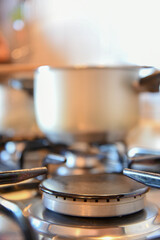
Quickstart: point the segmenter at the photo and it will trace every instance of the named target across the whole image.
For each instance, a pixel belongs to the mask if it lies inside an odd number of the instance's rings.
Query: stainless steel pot
[[[140,77],[140,71],[145,70],[154,72],[154,68],[150,67],[129,66],[99,67],[80,67],[54,68],[47,66],[42,66],[35,71],[34,90],[34,98],[35,112],[38,125],[43,133],[53,142],[62,142],[70,144],[75,141],[97,141],[104,140],[107,134],[117,132],[124,134],[127,131],[137,122],[138,116],[138,93],[133,86],[133,82],[138,81]]]
[[[15,78],[22,82],[21,79],[26,78],[33,79],[33,75],[34,71],[37,67],[37,65],[17,64],[0,64],[0,120],[0,133],[10,130],[15,134],[29,135],[30,134],[39,134],[39,130],[36,124],[34,112],[33,99],[28,96],[25,91],[19,91],[14,87],[9,86],[8,81],[11,79]],[[30,80],[30,82],[34,82],[32,81]]]

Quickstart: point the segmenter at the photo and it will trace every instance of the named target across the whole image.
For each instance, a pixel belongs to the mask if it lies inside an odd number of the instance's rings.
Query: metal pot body
[[[26,79],[33,84],[33,80],[34,66],[30,66],[25,64],[0,64],[0,121],[0,132],[6,134],[26,135],[30,135],[39,134],[40,132],[38,128],[36,123],[34,111],[33,98],[28,95],[23,87],[19,88],[21,81],[23,85],[23,79]],[[10,84],[16,81],[13,79],[17,79],[17,83],[19,83],[19,85]]]
[[[42,66],[35,71],[34,88],[34,98],[35,112],[38,125],[43,133],[53,142],[60,142],[71,143],[74,141],[96,141],[102,140],[102,135],[111,132],[120,132],[124,133],[130,129],[137,121],[138,117],[138,94],[132,86],[133,82],[138,80],[141,67],[90,67],[52,68],[48,66]]]
[[[8,86],[3,84],[0,84],[0,110],[1,108],[0,115],[0,133],[5,132],[9,130],[13,131],[13,133],[18,134],[29,134],[29,133],[35,124],[35,118],[33,108],[33,100],[27,96],[27,94],[22,91],[15,90]]]

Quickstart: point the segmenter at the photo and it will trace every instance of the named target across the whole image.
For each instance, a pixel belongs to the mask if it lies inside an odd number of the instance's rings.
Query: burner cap
[[[87,175],[58,176],[53,179],[48,179],[42,182],[40,186],[43,193],[43,202],[45,207],[50,210],[60,213],[77,216],[96,217],[116,216],[129,214],[144,209],[144,196],[148,189],[145,185],[136,182],[120,174],[89,174]]]

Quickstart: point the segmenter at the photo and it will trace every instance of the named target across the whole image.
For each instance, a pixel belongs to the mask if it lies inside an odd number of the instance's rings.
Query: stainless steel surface
[[[141,184],[137,184],[133,181],[128,179],[122,175],[114,174],[99,174],[91,175],[93,174],[87,175],[78,175],[58,177],[54,177],[53,179],[49,179],[45,180],[40,184],[40,188],[43,193],[43,203],[46,208],[53,211],[63,214],[75,216],[92,217],[104,217],[117,216],[129,214],[142,210],[144,207],[144,198],[145,194],[148,190],[148,188]]]
[[[132,147],[134,148],[130,148],[128,151],[128,157],[131,158],[142,156],[147,156],[145,157],[152,156],[160,156],[160,151],[153,149],[138,147]]]
[[[150,148],[134,147],[132,148],[130,148],[127,153],[127,164],[123,166],[125,167],[123,168],[129,168],[137,170],[147,171],[156,173],[160,173],[160,151]]]
[[[60,240],[64,239],[69,240],[74,239],[79,240],[126,239],[124,240],[137,239],[144,240],[155,239],[160,236],[160,217],[158,211],[155,206],[159,197],[153,197],[155,196],[152,192],[146,193],[147,187],[132,180],[120,174],[90,174],[78,176],[55,176],[53,173],[53,179],[48,179],[43,182],[43,202],[37,188],[39,181],[31,182],[26,182],[15,184],[4,185],[0,187],[0,193],[8,199],[15,202],[22,210],[29,204],[27,214],[25,211],[25,216],[29,216],[30,221],[40,240]],[[123,162],[126,151],[124,143],[116,148],[117,144],[95,143],[85,145],[81,143],[80,145],[69,146],[57,144],[51,144],[51,147],[43,138],[35,141],[25,142],[28,150],[40,149],[44,147],[56,151],[59,155],[49,154],[44,160],[45,164],[56,163],[60,164],[65,162],[65,156],[69,162],[70,156],[64,154],[68,152],[75,153],[74,158],[71,164],[71,169],[76,167],[80,168],[87,167],[95,169],[95,164],[97,160],[106,160],[102,163],[107,164],[108,157],[110,156],[115,165],[124,163]],[[18,177],[22,175],[31,173],[33,171],[23,169],[17,172],[10,172],[15,179],[24,180]],[[12,151],[20,145],[21,139],[18,145],[12,144],[8,150]],[[4,138],[0,145],[3,149],[3,146],[9,147]],[[145,198],[155,202],[145,206]],[[4,229],[5,237],[11,230]],[[89,162],[82,162],[82,166],[80,165],[81,157],[84,161],[89,159]],[[21,155],[26,148],[23,146]],[[31,215],[29,212],[32,207]],[[0,233],[3,232],[0,227]],[[11,142],[14,143],[14,138]]]
[[[18,240],[24,240],[24,238],[20,229],[16,223],[14,223],[16,222],[7,217],[2,214],[0,214],[0,239],[11,240],[11,239]]]
[[[44,193],[43,196],[43,203],[46,208],[50,210],[58,213],[72,216],[89,217],[112,217],[126,215],[137,212],[143,209],[144,207],[145,194],[143,194],[139,196],[126,198],[118,199],[105,199],[97,200],[75,199],[60,197],[58,197]]]
[[[160,228],[158,210],[155,206],[150,204],[146,205],[145,209],[137,213],[126,216],[121,217],[107,218],[87,218],[71,217],[49,211],[44,208],[41,201],[40,201],[27,207],[24,211],[25,216],[28,216],[34,229],[38,232],[42,234],[47,235],[51,238],[56,235],[58,236],[58,239],[64,238],[69,239],[97,239],[95,240],[104,239],[129,240],[146,239],[150,239],[160,233]]]
[[[138,170],[128,169],[124,169],[123,172],[123,174],[139,182],[151,187],[160,188],[160,174],[148,172]]]
[[[66,163],[66,158],[63,156],[56,154],[48,154],[44,159],[42,163],[43,166],[46,166],[50,164],[59,165]]]
[[[144,194],[148,188],[141,184],[137,183],[122,175],[118,174],[97,174],[97,178],[92,174],[85,176],[85,175],[73,177],[54,177],[59,183],[60,187],[52,183],[48,190],[44,195],[47,194],[45,200],[49,201],[45,204],[50,207],[54,205],[55,211],[60,208],[65,214],[65,211],[76,212],[78,217],[61,214],[46,209],[42,204],[42,200],[36,195],[31,196],[25,201],[30,204],[26,209],[32,209],[31,214],[25,211],[25,215],[30,214],[29,218],[32,225],[41,240],[50,239],[60,240],[64,239],[69,240],[73,239],[80,240],[90,240],[115,239],[123,239],[127,240],[134,239],[148,240],[160,236],[159,220],[160,218],[156,208],[153,203],[146,208],[144,203],[144,199],[148,194]],[[92,217],[83,217],[82,212],[87,212],[93,216],[95,216],[99,213],[98,218]],[[23,199],[19,198],[14,200],[23,207]],[[105,213],[119,217],[109,217],[102,216]],[[11,194],[14,195],[22,194],[18,191]],[[77,182],[80,184],[74,190],[73,185],[77,186]],[[94,183],[89,184],[87,179]],[[106,145],[102,146],[106,151]],[[43,181],[48,183],[50,179]],[[62,193],[62,187],[66,188]],[[60,160],[64,161],[63,156]],[[150,195],[152,201],[152,192]],[[100,176],[108,176],[105,178]],[[107,185],[103,183],[107,181]],[[88,189],[87,185],[91,187],[86,191]],[[102,190],[103,194],[99,194]],[[85,195],[83,192],[85,188]],[[78,179],[76,183],[75,179]]]
[[[35,73],[34,90],[34,100],[36,117],[38,125],[43,133],[53,142],[63,142],[70,144],[76,141],[104,141],[107,132],[119,131],[123,134],[137,122],[138,118],[138,94],[132,85],[134,81],[138,81],[140,72],[143,68],[136,66],[88,67],[52,68],[48,66],[39,67]],[[145,68],[145,70],[154,71],[154,68]]]
[[[17,205],[2,198],[0,198],[0,212],[7,216],[14,221],[15,221],[20,228],[22,232],[23,236],[25,240],[36,240],[37,238],[37,236],[32,228],[30,223],[28,219],[23,214],[21,210]]]

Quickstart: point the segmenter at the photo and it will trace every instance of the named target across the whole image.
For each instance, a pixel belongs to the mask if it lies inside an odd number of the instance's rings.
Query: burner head
[[[56,177],[53,179],[47,179],[41,183],[40,187],[43,193],[43,200],[44,206],[48,209],[59,213],[76,216],[93,217],[100,217],[117,216],[129,214],[142,210],[144,207],[144,196],[148,189],[149,188],[144,185],[136,182],[122,175],[118,174],[93,174],[88,175],[76,175],[70,176]]]

